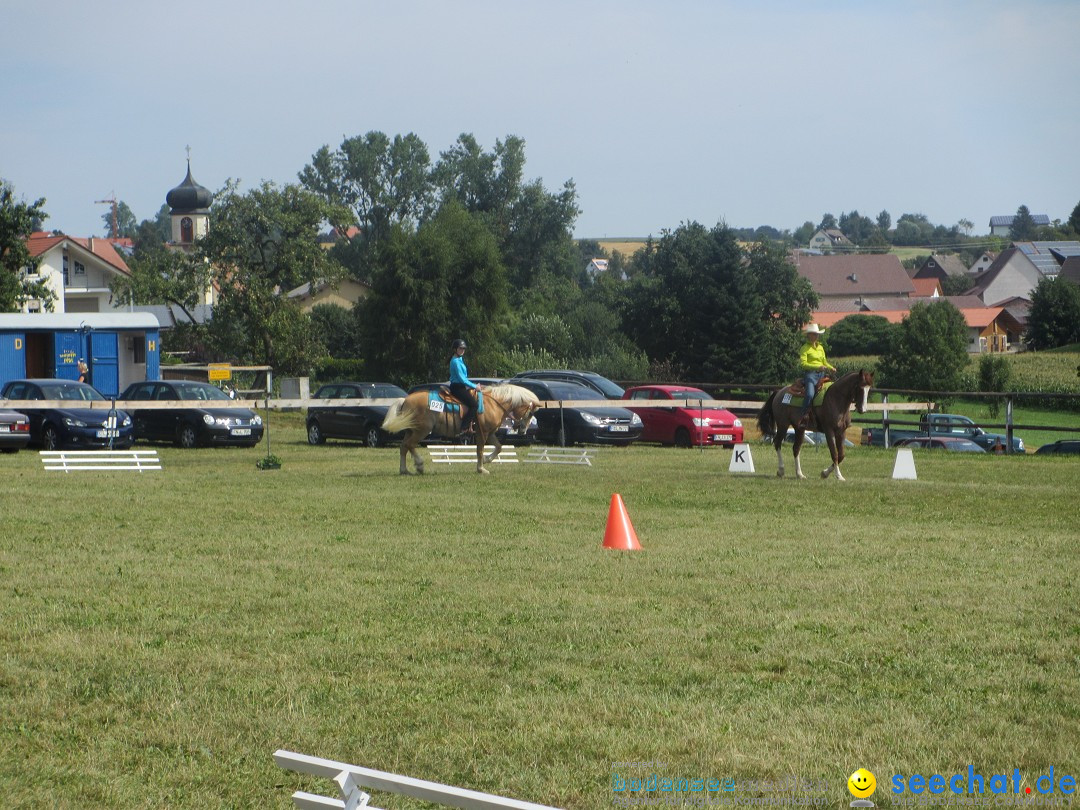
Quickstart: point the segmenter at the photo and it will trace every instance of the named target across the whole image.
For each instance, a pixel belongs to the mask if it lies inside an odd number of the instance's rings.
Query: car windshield
[[[578,385],[554,382],[548,382],[547,385],[553,399],[560,400],[602,400],[605,398],[599,392]]]
[[[67,385],[49,384],[40,386],[45,400],[103,401],[104,397],[95,389],[88,385],[77,383],[65,384]]]
[[[592,374],[588,374],[587,377],[590,382],[600,388],[606,397],[611,398],[622,398],[624,393],[624,389],[606,378],[599,375]]]
[[[173,386],[179,400],[198,400],[202,401],[213,400],[229,400],[229,396],[220,389],[213,385],[196,383],[178,383]]]
[[[675,390],[669,392],[672,399],[685,401],[688,400],[695,400],[710,399],[711,397],[703,391],[695,389],[689,389],[687,390]]]
[[[398,386],[390,385],[385,385],[383,386],[377,386],[374,391],[374,398],[395,398],[407,396],[406,392]]]

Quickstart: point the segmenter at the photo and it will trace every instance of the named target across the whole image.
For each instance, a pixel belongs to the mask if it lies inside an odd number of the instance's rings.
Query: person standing
[[[801,423],[807,416],[819,386],[826,373],[830,371],[836,372],[836,368],[827,362],[824,346],[820,344],[819,339],[824,332],[816,323],[810,323],[804,330],[806,340],[800,349],[799,354],[800,367],[803,373],[803,381],[806,389],[803,407],[795,424]]]
[[[464,359],[464,354],[467,348],[464,339],[455,339],[452,344],[452,356],[450,362],[450,392],[461,401],[464,409],[461,422],[463,433],[471,433],[475,431],[475,415],[477,406],[476,391],[482,390],[482,386],[471,381],[468,376],[468,372]]]
[[[83,358],[79,358],[77,364],[78,374],[77,381],[81,383],[89,383],[89,373],[87,364]]]

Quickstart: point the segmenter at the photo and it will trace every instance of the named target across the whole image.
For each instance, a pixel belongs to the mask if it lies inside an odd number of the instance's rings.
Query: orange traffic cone
[[[641,550],[642,548],[637,538],[636,533],[630,520],[621,496],[617,493],[612,495],[605,534],[602,546],[606,548],[620,550]]]

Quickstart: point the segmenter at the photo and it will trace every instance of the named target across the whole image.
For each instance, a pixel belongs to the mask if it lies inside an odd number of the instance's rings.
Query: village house
[[[36,231],[28,237],[26,244],[30,255],[39,261],[35,270],[28,268],[21,273],[23,277],[32,281],[43,280],[54,296],[52,311],[56,313],[93,313],[110,311],[121,302],[114,302],[109,286],[111,281],[120,276],[130,276],[131,271],[121,255],[107,239],[92,237],[84,238]],[[42,313],[44,309],[42,301],[34,299],[25,302],[21,310],[25,313]]]

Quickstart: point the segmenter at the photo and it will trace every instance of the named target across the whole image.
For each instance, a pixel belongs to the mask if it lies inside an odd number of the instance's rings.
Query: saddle
[[[788,386],[786,390],[794,396],[803,396],[805,393],[805,383],[801,377]],[[817,394],[823,393],[833,382],[833,378],[827,374],[822,380],[814,399],[817,399]]]

